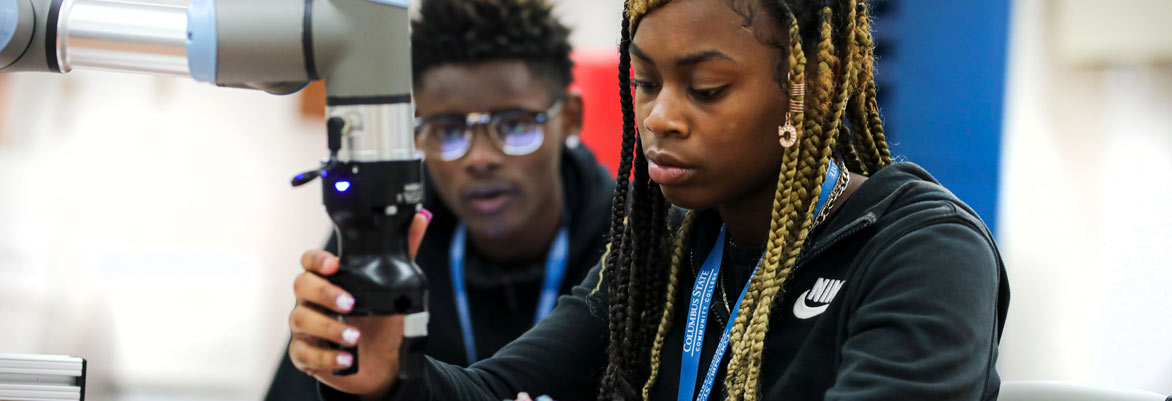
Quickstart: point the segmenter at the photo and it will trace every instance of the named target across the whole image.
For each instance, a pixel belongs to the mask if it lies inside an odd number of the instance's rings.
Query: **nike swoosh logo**
[[[796,317],[803,320],[811,318],[821,314],[828,308],[829,304],[825,304],[815,307],[806,306],[806,298],[810,290],[807,290],[798,297],[794,305],[793,312]]]

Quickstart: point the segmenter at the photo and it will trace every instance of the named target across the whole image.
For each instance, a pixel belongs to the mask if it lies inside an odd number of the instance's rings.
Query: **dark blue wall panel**
[[[963,1],[955,0],[881,0],[876,4],[875,23],[881,112],[885,118],[888,138],[894,156],[901,156],[926,168],[939,180],[978,212],[992,229],[996,223],[1009,17],[1010,0]]]

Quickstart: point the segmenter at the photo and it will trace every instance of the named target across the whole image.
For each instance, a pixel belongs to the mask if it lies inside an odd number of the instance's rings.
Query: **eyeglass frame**
[[[544,128],[545,124],[551,121],[559,115],[565,103],[564,97],[560,96],[544,111],[536,111],[518,107],[486,112],[472,112],[463,115],[464,129],[464,137],[469,141],[466,149],[457,157],[449,159],[439,157],[444,161],[455,161],[465,157],[472,148],[474,137],[473,130],[478,126],[483,126],[495,148],[502,153],[511,156],[524,156],[536,152],[544,143],[546,133]],[[520,154],[512,154],[505,150],[505,146],[499,133],[493,134],[487,130],[497,130],[493,126],[493,120],[505,113],[523,113],[531,115],[537,123],[540,135],[538,142],[530,151]],[[414,128],[417,143],[421,142],[420,136],[426,124],[435,120],[450,118],[454,121],[460,120],[460,114],[450,113],[415,118]],[[425,157],[428,152],[424,150]]]

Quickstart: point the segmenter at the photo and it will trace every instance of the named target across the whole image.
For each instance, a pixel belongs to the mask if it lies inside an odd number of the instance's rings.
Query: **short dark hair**
[[[421,5],[419,18],[412,22],[413,77],[417,84],[429,69],[445,64],[473,64],[491,61],[524,61],[536,78],[547,79],[553,92],[560,92],[574,80],[572,74],[573,62],[570,57],[569,30],[552,15],[552,6],[544,0],[424,0]]]

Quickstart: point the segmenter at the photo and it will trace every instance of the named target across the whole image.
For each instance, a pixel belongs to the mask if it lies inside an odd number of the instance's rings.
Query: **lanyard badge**
[[[465,224],[461,223],[456,227],[450,246],[450,269],[455,302],[462,332],[463,343],[467,360],[469,365],[475,363],[477,359],[466,286],[464,278],[464,266],[466,245],[467,229]],[[534,324],[552,312],[565,274],[569,243],[567,227],[564,223],[559,229],[546,260],[543,282],[535,316]]]
[[[730,316],[709,365],[698,394],[695,389],[708,314],[712,297],[720,272],[726,236],[726,228],[722,226],[712,250],[706,258],[698,275],[691,294],[682,350],[680,377],[676,401],[707,401],[713,388],[716,375],[728,347],[732,325],[738,316],[739,308],[747,291],[748,286],[760,265],[760,260],[747,281],[736,302],[731,308]],[[821,212],[834,188],[841,172],[834,160],[830,164],[815,207],[815,217]]]

